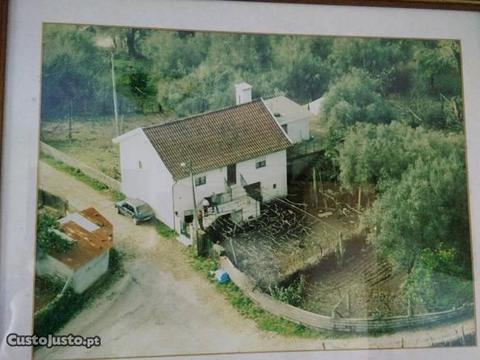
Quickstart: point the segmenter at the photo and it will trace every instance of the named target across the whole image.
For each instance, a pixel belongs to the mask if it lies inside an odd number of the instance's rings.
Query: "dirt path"
[[[432,341],[452,337],[461,331],[461,325],[467,333],[474,329],[474,322],[470,320],[458,324],[435,328],[427,331],[405,332],[373,338],[358,337],[347,339],[303,339],[287,338],[279,335],[258,330],[254,322],[239,315],[215,288],[191,268],[179,242],[162,239],[148,223],[136,226],[128,219],[116,214],[111,200],[105,195],[95,191],[77,180],[41,162],[40,166],[39,185],[46,190],[66,198],[72,206],[78,209],[94,206],[111,221],[114,227],[114,244],[129,255],[125,265],[128,275],[99,297],[65,326],[60,333],[90,336],[100,335],[103,346],[91,349],[77,348],[40,348],[35,353],[35,359],[58,359],[142,356],[250,351],[313,350],[347,348],[385,348],[400,347],[403,339],[406,347],[429,346]]]

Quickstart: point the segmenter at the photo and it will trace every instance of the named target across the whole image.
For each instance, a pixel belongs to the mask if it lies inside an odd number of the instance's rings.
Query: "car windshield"
[[[144,204],[145,205],[141,205],[137,207],[138,214],[139,213],[149,213],[150,211],[150,207],[148,205]]]

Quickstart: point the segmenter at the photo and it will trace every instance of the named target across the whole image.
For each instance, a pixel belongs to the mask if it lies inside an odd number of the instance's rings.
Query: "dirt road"
[[[40,348],[35,353],[35,359],[58,359],[143,356],[254,351],[302,350],[352,348],[400,347],[403,336],[405,346],[430,346],[432,339],[448,338],[455,335],[463,325],[466,332],[474,328],[473,320],[420,332],[405,332],[373,338],[356,337],[349,339],[303,339],[287,338],[279,335],[258,330],[254,322],[244,318],[199,274],[190,268],[180,243],[163,239],[158,235],[153,227],[147,224],[135,226],[132,221],[116,213],[112,202],[106,195],[99,193],[71,177],[41,162],[38,186],[67,199],[72,207],[79,209],[93,206],[108,218],[114,226],[114,245],[128,254],[125,265],[128,275],[99,297],[65,326],[59,333],[89,336],[100,335],[103,346],[96,348]]]

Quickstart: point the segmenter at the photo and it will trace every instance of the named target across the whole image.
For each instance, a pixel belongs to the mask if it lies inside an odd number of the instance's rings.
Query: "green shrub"
[[[302,274],[285,288],[279,285],[269,286],[268,290],[271,296],[278,300],[289,304],[294,306],[298,306],[302,303],[303,299],[304,292],[305,286],[305,276]]]
[[[74,245],[74,243],[67,240],[54,232],[53,230],[58,229],[59,225],[56,219],[52,216],[46,213],[43,213],[38,215],[37,222],[37,243],[39,247],[47,253],[52,252],[66,252],[71,249]]]
[[[419,304],[425,306],[428,311],[438,311],[447,310],[455,307],[459,307],[463,304],[473,302],[473,285],[472,280],[465,277],[454,264],[455,252],[451,249],[434,250],[424,249],[421,253],[402,290],[402,294],[406,301],[411,301],[412,305]]]

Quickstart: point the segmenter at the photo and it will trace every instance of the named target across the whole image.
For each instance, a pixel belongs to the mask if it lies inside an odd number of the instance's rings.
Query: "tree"
[[[374,185],[379,192],[384,191],[392,181],[399,181],[407,170],[419,159],[427,162],[446,157],[453,156],[463,164],[464,148],[463,134],[434,131],[420,127],[414,128],[400,122],[395,121],[387,125],[383,124],[377,125],[360,123],[349,129],[342,144],[339,148],[339,167],[340,171],[339,180],[344,187],[350,190],[357,186],[366,185]]]
[[[461,94],[461,62],[460,45],[458,41],[444,40],[438,41],[424,41],[415,48],[414,59],[417,65],[417,91],[427,91],[431,94],[435,95],[442,94],[446,96],[452,96]]]
[[[463,158],[459,158],[457,154],[451,154],[442,158],[437,158],[429,160],[419,159],[404,173],[400,180],[393,180],[382,195],[376,200],[372,208],[368,210],[362,220],[364,224],[370,229],[368,240],[385,256],[393,260],[398,267],[410,272],[415,264],[418,255],[425,249],[437,250],[444,246],[455,248],[461,256],[469,258],[470,251],[469,244],[468,201],[466,188],[465,169]],[[465,263],[465,258],[457,261]]]
[[[274,51],[275,56],[274,61],[273,70],[270,76],[274,79],[274,86],[295,100],[301,103],[306,103],[316,99],[322,96],[328,87],[330,79],[330,68],[325,56],[322,50],[324,50],[319,43],[313,44],[310,38],[285,37],[280,40]],[[317,53],[312,52],[313,47]],[[319,54],[324,55],[325,57],[319,56]]]
[[[106,105],[111,103],[111,98],[108,57],[103,57],[101,51],[95,46],[94,33],[87,27],[78,26],[48,25],[44,30],[42,76],[42,116],[61,116],[70,115],[71,109],[75,113],[83,113],[88,112],[97,114],[106,112],[111,113],[111,107]]]
[[[343,141],[346,134],[349,128],[359,122],[363,122],[376,124],[389,123],[392,119],[392,111],[379,92],[379,82],[373,79],[363,70],[353,69],[330,88],[326,94],[323,109],[326,128],[326,135],[324,141],[324,145],[327,156],[332,160],[334,164],[337,164],[339,146]]]

